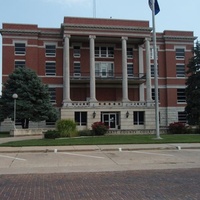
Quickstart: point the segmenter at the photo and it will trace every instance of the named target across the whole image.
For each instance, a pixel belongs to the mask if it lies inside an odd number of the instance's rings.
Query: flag
[[[159,13],[160,11],[159,5],[157,1],[158,0],[154,0],[155,4],[154,2],[155,7],[154,5],[155,11],[155,15]],[[149,5],[151,9],[152,11],[153,9],[153,5],[152,4],[153,0],[149,0]]]

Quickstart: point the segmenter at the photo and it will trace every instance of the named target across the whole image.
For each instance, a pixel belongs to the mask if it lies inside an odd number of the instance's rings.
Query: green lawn
[[[0,144],[0,146],[9,146],[13,147],[30,146],[56,146],[77,145],[89,145],[118,144],[144,144],[165,143],[200,143],[200,134],[185,134],[183,135],[161,135],[162,139],[156,139],[155,135],[122,135],[108,136],[90,137],[86,137],[58,139],[39,139],[20,141],[4,143],[5,144]]]

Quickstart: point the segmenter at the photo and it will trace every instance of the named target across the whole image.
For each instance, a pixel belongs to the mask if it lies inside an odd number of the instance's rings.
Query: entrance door
[[[102,116],[102,120],[105,124],[105,125],[109,127],[109,129],[116,129],[117,127],[117,114],[115,113],[103,113]]]

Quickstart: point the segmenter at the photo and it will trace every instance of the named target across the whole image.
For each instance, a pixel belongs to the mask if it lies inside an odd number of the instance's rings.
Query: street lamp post
[[[18,97],[18,96],[15,92],[12,96],[14,100],[14,131],[16,128],[15,124],[16,120],[16,100]]]

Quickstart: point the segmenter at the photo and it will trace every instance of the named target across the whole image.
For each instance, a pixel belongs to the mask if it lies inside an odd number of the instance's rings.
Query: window
[[[49,126],[54,126],[56,123],[57,122],[53,121],[46,120],[46,125]]]
[[[112,47],[95,47],[95,57],[104,57],[102,58],[108,57],[106,58],[110,57],[108,58],[113,57],[114,57],[114,48]]]
[[[56,74],[56,63],[54,62],[46,62],[46,70],[45,75],[50,76],[55,76]]]
[[[105,47],[100,47],[100,57],[106,57],[107,55],[107,50],[106,52],[107,48]]]
[[[177,89],[177,102],[180,103],[185,103],[186,101],[185,89]]]
[[[183,64],[177,64],[176,67],[176,76],[179,77],[185,77],[185,65]]]
[[[75,121],[78,126],[82,126],[83,124],[83,126],[87,125],[87,112],[75,112]]]
[[[114,74],[114,64],[110,62],[96,62],[95,65],[95,76],[98,77],[106,77],[104,78],[108,77],[112,77]]]
[[[46,45],[46,56],[49,57],[55,57],[56,55],[56,45]]]
[[[152,88],[152,100],[155,100],[155,90],[156,89]],[[158,88],[158,99],[160,102],[160,92]]]
[[[154,77],[154,64],[151,64],[151,77]],[[159,69],[157,65],[157,75],[159,75]]]
[[[127,48],[127,58],[133,58],[133,48]]]
[[[108,57],[114,57],[114,48],[112,47],[108,47]]]
[[[50,100],[51,103],[56,103],[56,89],[54,88],[49,88]]]
[[[144,125],[144,111],[135,111],[133,112],[134,116],[133,114],[134,118],[134,125]]]
[[[80,62],[74,62],[74,76],[80,76],[81,74],[81,69]]]
[[[25,43],[15,43],[15,55],[25,55],[26,51]]]
[[[152,46],[150,49],[150,59],[154,59],[154,50]],[[156,52],[157,54],[156,55],[158,60],[158,58],[158,46],[156,50],[157,50]]]
[[[21,67],[25,67],[25,61],[23,60],[16,60],[15,63],[15,68]]]
[[[184,59],[185,55],[185,49],[183,48],[176,48],[176,58],[179,59]]]
[[[127,72],[128,76],[133,76],[133,63],[128,63],[127,66]]]
[[[18,126],[22,126],[22,120],[20,119],[16,119],[15,121],[15,125]]]
[[[182,111],[183,112],[178,112],[178,121],[181,122],[186,123],[187,121],[186,116],[187,118],[186,112]]]
[[[74,50],[73,55],[75,57],[80,57],[80,46],[74,46],[73,52]]]

